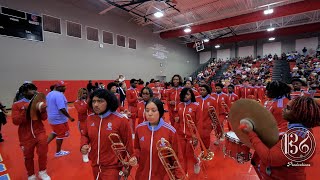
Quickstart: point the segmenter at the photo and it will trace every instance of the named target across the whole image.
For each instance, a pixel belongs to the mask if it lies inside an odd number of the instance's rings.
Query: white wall
[[[203,64],[207,62],[211,57],[211,51],[208,51],[204,52],[200,52],[199,54],[200,64]]]
[[[44,42],[35,42],[14,38],[0,36],[0,84],[2,84],[0,88],[0,100],[9,107],[19,86],[26,80],[76,80],[115,79],[120,73],[125,75],[127,79],[136,78],[140,78],[147,81],[158,76],[166,76],[168,81],[176,72],[183,77],[191,74],[199,65],[198,55],[195,51],[173,40],[164,40],[159,37],[159,34],[154,34],[149,28],[136,25],[133,21],[129,21],[130,17],[120,15],[125,12],[114,9],[108,12],[104,15],[98,15],[99,12],[86,10],[78,8],[75,4],[67,4],[62,0],[58,1],[54,0],[9,0],[0,0],[0,5],[19,10],[40,14],[45,14],[61,18],[62,30],[62,35],[52,33],[44,32]],[[118,34],[137,39],[137,49],[135,50],[105,44],[103,48],[99,48],[99,44],[103,42],[100,37],[100,43],[86,40],[85,26],[98,28],[100,35],[102,30],[106,30]],[[65,28],[66,20],[77,22],[82,24],[82,36],[85,38],[80,39],[66,36],[66,30]],[[167,58],[160,60],[153,55],[158,51],[163,52]]]
[[[230,55],[231,55],[230,49],[220,49],[222,50],[217,50],[217,57],[218,61],[220,58],[221,60],[226,61],[228,59],[230,59]]]
[[[302,50],[305,46],[306,47],[308,51],[307,50],[308,55],[310,52],[312,55],[316,53],[316,50],[318,46],[318,37],[310,37],[312,38],[297,39],[295,45],[295,50],[299,53],[303,54]]]
[[[272,55],[277,54],[279,57],[281,54],[281,42],[274,42],[270,43],[267,43],[263,44],[263,56],[271,54]]]
[[[244,47],[239,47],[238,53],[238,57],[241,57],[254,56],[254,46],[246,46]]]

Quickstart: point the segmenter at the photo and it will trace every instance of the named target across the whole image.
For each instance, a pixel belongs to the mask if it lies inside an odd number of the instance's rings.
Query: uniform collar
[[[148,121],[147,125],[149,130],[151,131],[155,131],[159,130],[164,123],[164,121],[161,117],[158,124],[159,125],[153,126],[152,127]]]
[[[183,103],[186,105],[187,105],[191,104],[191,100],[188,101]]]
[[[204,100],[205,100],[209,98],[210,96],[208,93],[207,96],[203,98],[202,96],[200,97]]]
[[[107,112],[101,115],[99,115],[99,117],[104,118],[108,117],[112,112],[109,110]]]

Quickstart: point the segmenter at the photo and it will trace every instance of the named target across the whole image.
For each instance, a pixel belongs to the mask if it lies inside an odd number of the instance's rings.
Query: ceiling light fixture
[[[160,18],[164,16],[163,12],[159,11],[155,13],[154,12],[154,16],[157,18]]]
[[[208,42],[211,40],[207,38],[206,37],[203,41],[207,43]]]
[[[268,32],[273,31],[276,29],[272,27],[271,27],[267,29]]]
[[[186,27],[184,30],[185,33],[190,33],[191,32],[191,28],[190,27]]]
[[[269,41],[274,41],[275,39],[276,38],[273,37],[269,38]]]
[[[266,15],[271,14],[275,11],[272,9],[266,9],[268,10],[264,10],[264,14]]]
[[[216,45],[215,48],[220,48],[220,45]]]

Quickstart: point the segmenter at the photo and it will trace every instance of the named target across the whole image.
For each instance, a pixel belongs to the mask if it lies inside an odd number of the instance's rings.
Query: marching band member
[[[47,157],[48,147],[46,131],[42,122],[47,119],[47,113],[45,108],[41,110],[40,115],[41,120],[34,120],[27,118],[27,111],[29,104],[31,100],[34,96],[36,92],[37,88],[34,84],[30,83],[26,83],[21,86],[21,91],[23,94],[23,98],[20,100],[15,102],[12,107],[12,116],[13,124],[19,126],[18,132],[20,145],[23,152],[25,165],[28,175],[28,180],[36,180],[37,178],[34,171],[34,152],[36,147],[37,149],[38,160],[39,166],[39,177],[44,180],[49,180],[51,179],[48,175],[46,171],[47,163]]]
[[[228,93],[230,106],[228,107],[231,108],[232,104],[239,99],[238,95],[234,93],[234,89],[235,89],[234,85],[230,84],[228,87]]]
[[[117,84],[114,82],[110,82],[109,84],[108,82],[107,89],[108,90],[112,93],[114,93],[114,94],[117,98],[119,102],[120,105],[120,95],[121,94],[117,93]],[[118,112],[123,113],[125,110],[125,108],[119,105],[118,109],[117,110]]]
[[[261,79],[257,80],[257,86],[255,86],[254,96],[258,99],[257,100],[261,102],[261,104],[264,104],[266,97],[265,99],[266,95],[266,87],[263,85],[261,80],[259,80]]]
[[[216,111],[217,118],[218,118],[218,114],[217,109],[218,109],[216,99],[210,95],[211,93],[211,89],[208,85],[204,84],[206,85],[202,85],[199,87],[201,96],[197,96],[196,99],[196,100],[201,108],[202,114],[202,131],[201,138],[206,148],[209,149],[210,145],[210,133],[211,133],[213,129],[212,120],[209,115],[209,107],[212,106]],[[216,144],[221,140],[219,139],[217,139],[215,143]]]
[[[275,118],[276,119],[279,130],[279,132],[285,132],[287,129],[287,121],[283,119],[282,112],[283,110],[286,106],[289,101],[290,95],[290,88],[287,84],[280,81],[273,81],[267,85],[266,90],[267,96],[269,100],[265,102],[265,108],[271,112]]]
[[[244,79],[243,85],[240,89],[240,98],[248,98],[248,96],[253,95],[254,95],[254,89],[249,85],[249,81],[247,78],[245,81]]]
[[[188,80],[186,80],[184,84],[185,89],[186,88],[188,88],[192,89],[193,92],[195,96],[199,96],[200,95],[198,91],[195,89],[193,87],[192,81]]]
[[[200,170],[200,166],[194,154],[195,154],[192,147],[197,145],[197,138],[190,136],[192,135],[188,127],[187,123],[187,119],[186,115],[190,115],[192,119],[195,124],[200,135],[201,135],[202,131],[202,115],[201,108],[196,101],[193,91],[189,88],[184,88],[180,94],[180,102],[177,107],[178,113],[175,119],[176,124],[177,124],[176,128],[178,133],[180,146],[183,154],[184,154],[185,158],[183,166],[186,173],[188,173],[190,178],[194,179],[195,178],[200,178],[195,174],[198,174]],[[199,138],[201,137],[196,137]]]
[[[172,87],[168,92],[167,98],[169,113],[171,125],[175,127],[175,117],[177,117],[177,113],[178,113],[177,107],[180,102],[179,95],[181,91],[183,88],[181,87],[183,82],[182,83],[182,79],[180,75],[177,74],[172,77],[171,82]]]
[[[229,99],[228,95],[222,92],[223,85],[220,83],[216,83],[218,84],[215,84],[216,89],[216,93],[212,93],[211,96],[215,98],[217,103],[219,116],[218,118],[221,124],[223,125],[223,124],[226,119],[227,114],[228,116],[228,111],[230,106]]]
[[[137,109],[138,107],[138,114],[137,112],[138,121],[138,125],[143,122],[146,121],[145,112],[145,106],[148,101],[153,97],[153,92],[150,87],[146,87],[142,88],[142,89],[140,93],[140,98],[141,96],[143,100],[138,102]]]
[[[155,98],[161,99],[161,95],[164,93],[162,93],[163,89],[164,88],[162,88],[159,80],[155,80],[154,83],[154,87],[151,87],[152,90]]]
[[[80,133],[82,133],[84,128],[86,125],[86,120],[89,114],[89,111],[87,103],[87,98],[88,92],[86,88],[80,88],[78,91],[78,99],[74,102],[74,106],[78,113],[78,126]],[[88,154],[84,154],[86,155],[83,155],[83,162],[89,162]]]
[[[138,125],[136,129],[134,148],[135,153],[132,157],[129,162],[131,166],[139,164],[136,174],[135,179],[140,180],[158,180],[169,179],[166,171],[159,158],[157,148],[157,142],[162,140],[162,138],[168,141],[177,155],[180,163],[182,163],[183,159],[179,146],[177,134],[175,128],[169,124],[165,122],[162,118],[164,114],[164,110],[163,103],[157,98],[152,98],[145,104],[145,116],[147,121],[145,121]],[[177,170],[174,175],[178,178],[182,174]]]
[[[131,136],[130,126],[126,118],[122,115],[116,111],[119,105],[117,99],[115,95],[109,91],[104,89],[98,89],[91,94],[88,105],[93,109],[94,113],[88,116],[87,123],[81,135],[81,142],[80,146],[82,154],[86,154],[89,152],[89,158],[92,163],[92,167],[94,178],[97,180],[102,180],[106,179],[111,180],[118,180],[119,176],[119,172],[121,167],[119,167],[119,161],[116,155],[113,151],[111,147],[111,142],[108,137],[111,133],[115,133],[119,135],[121,139],[129,154],[133,154],[132,135]],[[90,147],[91,148],[90,153],[89,151]]]
[[[126,94],[128,103],[128,108],[129,112],[131,112],[131,122],[132,133],[134,133],[136,121],[137,113],[137,105],[139,100],[140,102],[141,98],[140,96],[139,98],[139,93],[136,88],[137,82],[137,80],[135,79],[131,79],[130,81],[131,87],[127,90]]]
[[[305,180],[306,178],[305,167],[299,166],[292,166],[288,167],[288,163],[291,161],[284,155],[281,148],[282,144],[282,134],[279,138],[279,142],[273,146],[274,147],[269,148],[264,144],[256,133],[255,134],[254,128],[250,122],[251,121],[241,122],[240,130],[247,134],[256,154],[260,157],[260,167],[258,172],[262,179],[284,179]],[[301,128],[310,129],[320,125],[319,119],[320,115],[320,107],[315,100],[309,97],[297,97],[297,98],[289,102],[283,111],[283,118],[288,121],[288,129],[297,128]],[[302,129],[298,135],[298,136],[303,138],[297,138],[296,144],[301,144],[303,139],[307,132]],[[303,163],[308,163],[312,158]]]

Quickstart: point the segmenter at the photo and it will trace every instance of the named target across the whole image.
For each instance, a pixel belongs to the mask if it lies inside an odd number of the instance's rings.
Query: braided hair
[[[284,96],[289,99],[291,99],[290,96],[291,89],[290,86],[285,83],[281,81],[271,81],[273,82],[269,82],[266,87],[267,92],[267,96],[270,98],[276,98],[276,99],[280,98]]]
[[[317,103],[313,98],[302,96],[303,97],[299,97],[294,100],[293,101],[291,105],[291,111],[293,119],[291,119],[287,120],[291,123],[300,123],[304,125],[304,126],[308,128],[312,128],[317,126],[320,125],[320,104]]]

